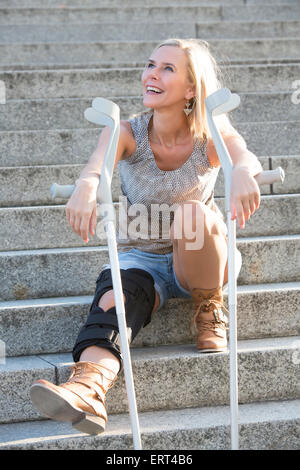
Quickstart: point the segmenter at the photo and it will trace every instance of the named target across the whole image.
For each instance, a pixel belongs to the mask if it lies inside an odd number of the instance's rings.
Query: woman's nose
[[[154,67],[150,69],[150,77],[156,79],[160,78],[159,77],[159,72],[157,67]]]

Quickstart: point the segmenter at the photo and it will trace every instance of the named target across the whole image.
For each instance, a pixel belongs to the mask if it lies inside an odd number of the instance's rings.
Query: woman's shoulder
[[[139,146],[143,141],[147,132],[147,123],[152,113],[147,112],[143,112],[133,116],[128,120],[120,120],[120,138],[124,143],[124,147],[126,150],[122,159],[127,158],[134,154]]]
[[[120,133],[119,142],[121,143],[122,147],[124,150],[121,159],[122,160],[126,159],[134,153],[136,149],[136,142],[132,129],[130,122],[127,120],[120,120]]]

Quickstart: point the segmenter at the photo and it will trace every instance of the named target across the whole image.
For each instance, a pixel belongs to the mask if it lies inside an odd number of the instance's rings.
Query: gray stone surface
[[[187,7],[187,5],[159,7],[142,7],[142,6],[123,8],[111,8],[107,7],[97,8],[78,8],[80,7],[42,9],[32,8],[9,8],[1,10],[3,18],[2,24],[43,24],[72,23],[90,23],[94,21],[99,23],[114,22],[124,22],[153,21],[160,21],[162,17],[166,17],[171,21],[177,21],[179,17],[181,21],[192,21],[195,17],[199,21],[210,21],[223,20],[227,21],[238,20],[254,21],[258,18],[261,20],[293,20],[299,13],[299,5],[291,3],[288,9],[283,5],[277,5],[275,9],[273,5],[229,5],[195,6]]]
[[[70,24],[30,25],[2,25],[0,36],[0,44],[20,43],[24,44],[32,42],[55,42],[62,41],[66,42],[85,41],[119,40],[123,41],[132,40],[155,40],[165,39],[166,36],[208,39],[226,38],[229,39],[239,38],[243,39],[258,38],[280,38],[297,37],[299,32],[299,23],[297,20],[281,21],[235,21],[231,27],[232,23],[222,21],[214,22],[194,22],[195,18],[190,22],[164,22],[164,17],[158,22],[149,24],[141,22],[132,24],[128,23],[124,24],[120,23],[101,24],[101,28],[96,24],[86,24],[84,29],[79,30],[77,25]]]
[[[30,401],[29,390],[32,383],[36,380],[43,378],[52,382],[56,380],[54,367],[45,361],[34,356],[16,358],[6,358],[5,364],[0,364],[0,379],[1,383],[0,392],[0,422],[17,422],[24,419],[29,420],[36,419],[40,416],[33,408]]]
[[[84,164],[70,164],[68,165],[48,165],[21,167],[2,167],[0,175],[0,205],[7,207],[21,206],[56,205],[66,204],[67,200],[58,198],[52,200],[50,189],[53,183],[70,185],[75,183],[84,167]],[[113,201],[118,202],[120,193],[120,180],[118,168],[115,168],[112,183],[112,195]],[[268,186],[264,186],[263,189],[268,189]],[[30,186],[27,184],[30,180]]]
[[[300,182],[299,178],[300,166],[300,155],[289,155],[287,156],[273,156],[271,160],[272,160],[272,167],[275,168],[278,166],[281,166],[285,172],[285,180],[284,185],[277,183],[273,184],[273,191],[276,193],[300,193]]]
[[[6,8],[11,7],[59,7],[61,4],[61,0],[2,0],[1,5]],[[164,5],[184,5],[219,4],[219,0],[164,0]],[[101,5],[104,6],[117,7],[132,6],[132,0],[101,0]],[[161,6],[160,0],[134,0],[134,5],[153,6]],[[63,6],[70,7],[76,6],[81,7],[83,6],[81,0],[64,0]],[[95,7],[99,6],[99,0],[85,0],[84,7]],[[235,4],[243,5],[245,0],[222,0],[222,4],[226,5]],[[298,0],[274,0],[278,3],[296,3]],[[247,3],[254,3],[258,0],[247,0]]]
[[[54,298],[4,302],[0,303],[0,339],[5,342],[7,357],[13,356],[72,351],[79,330],[86,320],[93,296]],[[237,330],[239,339],[249,339],[300,335],[299,322],[299,301],[300,283],[287,283],[285,284],[268,284],[257,286],[239,286],[237,302]],[[193,302],[187,299],[170,299],[161,310],[153,314],[151,323],[141,330],[133,342],[132,347],[153,347],[158,345],[195,343],[196,335],[191,329],[191,323],[195,312]],[[225,305],[228,309],[227,294],[224,294]],[[63,333],[57,336],[57,331]]]
[[[202,450],[230,449],[229,408],[226,406],[208,407],[139,413],[143,449],[148,450]],[[50,449],[54,450],[63,449],[109,450],[113,451],[119,449],[127,450],[133,447],[129,415],[112,415],[109,419],[106,432],[98,436],[88,436],[80,433],[67,424],[49,421],[0,425],[0,432],[1,440],[0,449]],[[248,404],[239,406],[240,437],[240,448],[251,450],[299,450],[299,400],[282,402],[276,401],[272,402]]]
[[[164,22],[165,18],[163,18],[158,22],[149,24],[141,22],[132,24],[128,23],[125,24],[121,23],[101,24],[100,29],[98,24],[86,24],[84,29],[79,29],[77,25],[70,24],[40,25],[2,25],[0,33],[0,44],[24,44],[38,42],[38,43],[47,42],[106,41],[111,40],[118,41],[138,40],[142,41],[149,40],[164,40],[167,35],[171,37],[210,39],[224,38],[231,39],[238,38],[242,39],[249,38],[280,38],[297,37],[299,34],[299,27],[300,23],[297,21],[241,21],[243,22],[235,21],[232,28],[229,22],[222,21],[205,23],[194,22],[194,18],[192,22]]]
[[[243,136],[248,144],[248,148],[254,153],[260,155],[270,155],[274,156],[287,155],[297,155],[298,153],[300,142],[300,135],[299,133],[300,121],[280,121],[282,122],[244,123],[239,123],[236,127]]]
[[[194,345],[176,345],[174,346],[161,346],[153,348],[133,348],[132,353],[132,361],[138,410],[142,411],[161,410],[207,406],[223,405],[229,403],[229,353],[207,354],[199,354]],[[300,391],[297,376],[299,348],[300,341],[298,337],[240,341],[238,346],[239,394],[239,403],[262,401],[295,399],[299,397]],[[35,419],[36,415],[28,395],[28,390],[32,382],[37,378],[45,378],[53,382],[53,365],[56,369],[55,380],[59,383],[65,382],[69,376],[72,359],[70,354],[50,354],[34,358],[7,358],[7,364],[1,367],[2,380],[6,383],[0,415],[0,422],[5,422]],[[128,412],[128,405],[123,372],[107,396],[106,406],[109,414]],[[24,363],[28,373],[24,373]],[[24,384],[20,392],[20,383]]]
[[[24,65],[26,63],[43,65],[44,64],[64,64],[68,56],[68,63],[77,63],[81,61],[83,56],[86,64],[92,64],[96,61],[99,62],[122,61],[126,56],[126,60],[145,61],[149,56],[156,46],[159,38],[155,42],[133,41],[129,42],[121,41],[106,41],[100,42],[99,40],[88,43],[81,40],[76,41],[76,47],[71,43],[68,42],[23,44],[8,44],[0,45],[1,63],[6,64],[10,62],[16,65],[20,63]],[[218,61],[224,61],[228,64],[232,58],[234,60],[243,59],[280,59],[282,58],[292,60],[298,59],[299,52],[300,39],[294,38],[275,38],[270,39],[262,38],[249,40],[231,39],[221,40],[209,39],[210,47],[213,54]],[[165,36],[174,36],[174,31],[169,32],[166,27]],[[180,32],[175,36],[180,36]]]
[[[100,132],[99,128],[88,129],[33,131],[6,131],[0,132],[0,165],[5,167],[20,166],[80,164],[86,163],[97,145]],[[263,125],[259,123],[233,123],[244,138],[250,151],[259,156],[271,155],[275,156],[288,154],[295,155],[299,154],[300,136],[300,120],[296,122],[264,122]]]
[[[71,98],[66,100],[54,98],[50,99],[24,100],[10,100],[4,105],[0,107],[0,127],[2,131],[21,130],[66,129],[87,128],[91,128],[90,123],[83,118],[84,110],[91,106],[91,100],[87,99],[84,100]],[[285,121],[289,120],[293,121],[299,119],[299,111],[296,105],[292,105],[291,98],[291,93],[280,93],[276,94],[270,93],[240,93],[241,103],[239,107],[231,113],[231,118],[236,124],[243,123],[274,121],[274,116],[276,116],[276,122],[280,119]],[[131,115],[145,110],[143,103],[142,96],[114,97],[106,97],[119,104],[121,115],[121,119],[128,119]]]
[[[74,247],[107,245],[107,240],[101,219],[98,218],[96,235],[89,237],[89,242],[85,244],[80,236],[72,230],[67,221],[65,206],[55,206],[0,208],[0,249],[3,251],[36,249]],[[237,222],[237,236],[241,238],[253,236],[265,236],[284,235],[288,226],[288,234],[298,234],[300,230],[300,196],[295,194],[286,196],[280,195],[261,196],[260,206],[256,213],[246,222],[245,229],[240,229]],[[225,215],[225,205],[224,198],[216,198],[216,203]],[[119,225],[119,201],[115,206],[117,228]],[[15,237],[10,237],[13,232]]]
[[[102,8],[92,8],[84,8],[80,7],[72,7],[65,9],[54,8],[48,9],[35,8],[17,9],[2,9],[2,24],[46,24],[69,23],[78,23],[82,24],[95,22],[99,23],[118,22],[161,21],[162,16],[168,18],[168,21],[177,21],[179,17],[181,21],[190,21],[196,18],[200,21],[219,20],[222,18],[222,9],[218,6],[195,6],[191,7],[181,6],[154,7],[152,8],[140,6],[125,8],[112,8],[103,6]],[[283,17],[279,14],[279,19],[288,19]]]
[[[83,70],[78,69],[72,70],[4,71],[0,73],[0,79],[6,83],[6,100],[16,99],[67,98],[92,98],[96,96],[124,96],[128,95],[135,96],[141,94],[141,87],[140,83],[142,68],[129,68],[107,69],[95,68]],[[300,64],[263,64],[220,66],[226,86],[236,92],[293,92],[291,77],[299,77]]]
[[[237,281],[241,284],[252,284],[293,281],[299,281],[300,253],[299,247],[300,235],[280,237],[274,236],[275,237],[239,238],[237,245],[243,256],[243,264]]]
[[[5,281],[0,288],[0,301],[63,296],[82,295],[92,295],[95,285],[95,281],[102,268],[103,263],[107,263],[109,258],[107,248],[101,246],[97,247],[68,248],[60,249],[30,250],[11,252],[0,252],[0,269],[6,274]],[[242,255],[243,263],[238,280],[239,285],[279,282],[291,282],[299,280],[299,246],[300,236],[296,235],[290,236],[239,238],[236,244]]]
[[[68,295],[90,295],[94,292],[96,280],[102,268],[103,263],[108,262],[108,253],[105,247],[85,247],[83,248],[53,249],[30,251],[0,252],[0,258],[1,272],[5,272],[5,283],[1,284],[3,289],[0,295],[1,300],[52,297]]]
[[[174,409],[183,407],[193,407],[229,404],[229,358],[228,353],[211,354],[199,354],[194,345],[177,345],[142,349],[136,348],[132,350],[133,368],[138,409],[142,411],[157,409]],[[258,340],[241,341],[238,346],[239,394],[239,403],[246,403],[266,400],[299,398],[300,391],[297,376],[297,361],[293,360],[299,352],[300,337],[291,338],[277,338]],[[120,377],[107,396],[107,408],[110,415],[127,410],[127,399],[124,379]],[[53,362],[58,368],[58,383],[64,382],[69,375],[68,356],[53,355],[59,362]],[[41,356],[47,360],[52,361],[50,356]]]
[[[267,21],[269,20],[261,21],[259,17],[252,21],[243,21],[239,22],[237,19],[231,22],[224,21],[218,22],[201,23],[197,22],[196,27],[196,37],[208,40],[219,38],[252,38],[291,37],[297,37],[299,33],[299,25],[297,21],[288,20],[290,21]]]
[[[7,101],[6,105],[0,108],[0,122],[1,130],[26,130],[61,129],[89,128],[94,127],[84,117],[84,113],[85,109],[91,106],[91,99],[54,99],[26,100],[15,100]],[[131,115],[144,110],[141,96],[115,97],[110,97],[106,97],[117,103],[120,108],[121,119],[128,119]]]

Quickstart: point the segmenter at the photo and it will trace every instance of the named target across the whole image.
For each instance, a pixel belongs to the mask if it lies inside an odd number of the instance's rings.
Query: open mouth
[[[153,95],[158,94],[162,94],[163,92],[163,91],[155,87],[149,86],[147,86],[146,89],[146,94],[150,94]]]

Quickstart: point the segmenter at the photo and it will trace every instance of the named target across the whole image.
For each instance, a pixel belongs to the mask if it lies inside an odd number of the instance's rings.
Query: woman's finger
[[[89,241],[88,238],[88,231],[90,219],[90,214],[84,214],[82,218],[81,219],[80,229],[80,233],[79,233],[84,242],[86,243]]]
[[[91,235],[95,235],[95,232],[97,220],[96,209],[96,204],[95,206],[92,213],[90,220],[90,225],[89,230],[91,234]]]
[[[260,204],[260,192],[256,192],[254,195],[254,199],[256,208],[256,210],[259,208]]]
[[[82,218],[78,212],[75,216],[73,223],[73,229],[78,235],[82,234],[80,233],[81,223]]]
[[[236,210],[238,223],[241,229],[243,229],[245,225],[245,220],[244,209],[243,205],[241,201],[238,201],[236,204]]]

